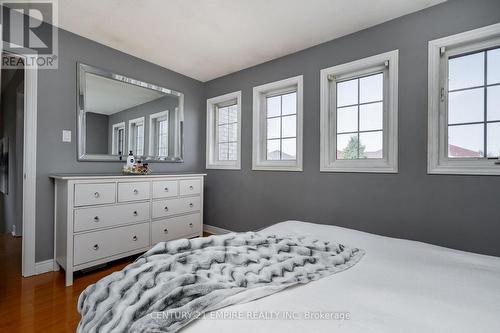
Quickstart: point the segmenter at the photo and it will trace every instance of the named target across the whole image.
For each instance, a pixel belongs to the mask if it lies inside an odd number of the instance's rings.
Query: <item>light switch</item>
[[[71,131],[69,130],[63,130],[62,133],[62,141],[65,142],[71,142]]]

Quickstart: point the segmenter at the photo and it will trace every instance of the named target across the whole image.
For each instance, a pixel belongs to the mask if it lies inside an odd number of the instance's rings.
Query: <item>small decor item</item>
[[[129,168],[128,164],[124,167],[123,167],[122,171],[124,174],[137,175],[145,175],[150,174],[152,170],[150,168],[148,163],[144,163],[144,164],[139,160],[130,167]]]
[[[127,158],[127,165],[125,166],[129,167],[133,167],[135,164],[135,159],[132,151],[133,150],[129,151],[129,154]]]

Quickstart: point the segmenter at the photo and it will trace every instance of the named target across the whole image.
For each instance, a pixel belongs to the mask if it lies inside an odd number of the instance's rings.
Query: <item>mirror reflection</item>
[[[171,90],[111,73],[86,65],[80,64],[80,115],[79,120],[80,160],[125,160],[130,151],[137,159],[175,162],[182,161],[182,106],[183,98],[182,94]]]

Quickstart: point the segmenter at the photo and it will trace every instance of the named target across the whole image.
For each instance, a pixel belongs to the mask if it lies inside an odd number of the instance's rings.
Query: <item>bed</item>
[[[500,332],[500,258],[453,250],[418,242],[385,237],[339,227],[292,221],[286,221],[260,231],[265,233],[310,235],[319,238],[324,238],[364,249],[366,253],[359,263],[347,270],[304,285],[289,288],[273,295],[248,303],[227,307],[217,311],[228,313],[225,318],[230,318],[234,313],[283,311],[287,313],[328,312],[349,313],[349,319],[299,320],[258,320],[253,315],[247,320],[215,320],[220,314],[210,314],[184,328],[183,333],[215,332],[220,333],[291,332],[471,332]]]
[[[302,285],[293,286],[272,295],[241,304],[233,305],[208,313],[184,327],[181,331],[187,333],[210,332],[224,333],[269,332],[484,332],[500,332],[500,258],[453,250],[423,243],[380,236],[344,228],[294,221],[286,221],[264,229],[259,234],[288,235],[292,234],[341,243],[364,250],[365,254],[359,262],[348,269]]]

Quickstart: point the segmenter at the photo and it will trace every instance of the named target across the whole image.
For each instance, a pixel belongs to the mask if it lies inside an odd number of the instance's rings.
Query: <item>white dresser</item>
[[[178,175],[117,176],[95,175],[55,175],[51,176],[55,181],[55,215],[54,242],[55,264],[60,266],[65,270],[67,287],[73,283],[73,272],[124,257],[144,252],[159,242],[180,238],[203,236],[203,186],[204,174],[182,174]]]

